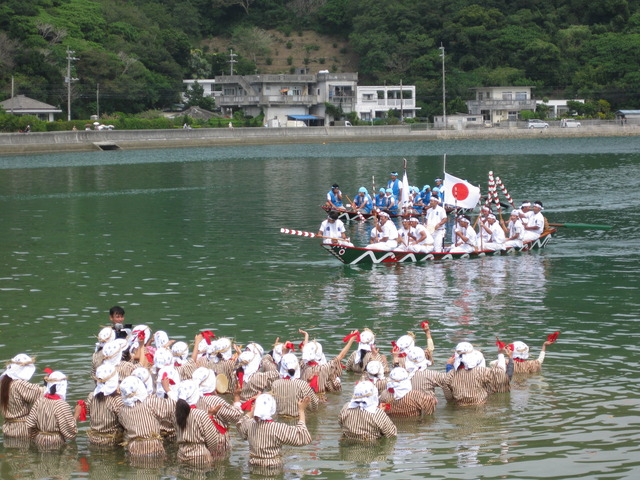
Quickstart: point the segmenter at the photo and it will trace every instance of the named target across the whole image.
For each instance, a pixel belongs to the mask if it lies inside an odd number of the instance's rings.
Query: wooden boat
[[[338,245],[326,244],[322,244],[323,247],[342,262],[349,265],[363,265],[397,263],[410,263],[426,261],[448,260],[472,258],[476,258],[488,256],[510,255],[531,250],[544,248],[551,238],[558,231],[554,227],[543,232],[539,239],[525,244],[519,248],[511,248],[506,250],[488,251],[480,251],[468,253],[459,253],[439,252],[425,253],[403,252],[372,250],[360,247],[349,247]]]

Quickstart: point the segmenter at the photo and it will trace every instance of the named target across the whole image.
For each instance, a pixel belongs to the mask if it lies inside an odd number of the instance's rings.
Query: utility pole
[[[403,104],[403,87],[402,78],[400,81],[400,123],[404,123]]]
[[[441,42],[441,46],[438,48],[441,50],[442,64],[442,94],[443,112],[443,116],[444,128],[447,129],[446,106],[446,98],[445,75],[445,49]]]
[[[99,83],[97,83],[96,96],[96,114],[99,119],[100,114],[99,101]]]
[[[229,59],[230,67],[230,75],[233,76],[233,64],[238,62],[234,59],[239,55],[233,53],[233,51],[234,50],[230,49],[230,55],[229,53],[230,61]]]
[[[67,120],[70,121],[71,119],[71,85],[72,81],[76,81],[79,79],[71,77],[71,62],[79,59],[74,57],[75,51],[71,51],[68,46],[66,51],[67,57],[67,74],[65,78],[65,82],[67,83]]]

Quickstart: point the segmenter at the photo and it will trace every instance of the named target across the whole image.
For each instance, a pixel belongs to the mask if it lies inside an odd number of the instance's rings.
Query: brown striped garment
[[[507,385],[509,382],[506,372],[502,369],[497,367],[491,368],[478,366],[470,370],[463,369],[448,371],[443,391],[448,402],[451,402],[461,406],[482,404],[486,402],[489,394],[501,391],[505,391],[505,381]]]
[[[304,422],[300,421],[294,426],[287,425],[279,422],[267,421],[252,418],[245,415],[238,423],[238,431],[242,439],[248,440],[249,444],[250,454],[249,464],[258,466],[275,467],[282,465],[281,449],[282,445],[301,446],[310,444],[312,440],[309,432]]]
[[[115,393],[104,397],[101,399],[96,398],[93,393],[90,393],[86,400],[87,413],[90,419],[90,428],[87,433],[90,443],[94,445],[107,446],[113,446],[121,443],[123,436],[123,428],[118,419],[118,413],[123,406],[122,400],[119,394]]]
[[[136,364],[126,361],[120,361],[115,367],[120,379],[123,379],[131,375],[132,372],[140,365],[136,363]]]
[[[426,370],[417,371],[411,378],[412,389],[422,391],[428,394],[435,395],[435,386],[442,388],[446,383],[447,374],[444,372],[426,369]]]
[[[102,364],[104,357],[103,353],[101,348],[99,351],[93,353],[92,358],[92,363],[91,374],[92,378],[95,377],[95,374],[98,367]]]
[[[240,395],[241,401],[244,402],[253,397],[270,389],[273,382],[279,378],[279,374],[276,372],[270,371],[272,372],[259,372],[252,374],[248,381],[245,378]]]
[[[379,352],[375,354],[368,352],[364,355],[362,366],[358,363],[355,362],[355,359],[357,352],[352,352],[352,353],[347,360],[346,365],[346,370],[357,373],[362,373],[365,371],[367,364],[371,361],[378,361],[382,363],[384,370],[386,376],[389,372],[389,367],[387,359],[385,355]]]
[[[203,466],[212,464],[214,460],[220,457],[220,444],[222,440],[221,436],[206,412],[199,409],[191,409],[186,424],[185,429],[181,430],[176,424],[176,431],[178,447],[178,452],[177,456],[179,461],[188,463],[192,465]]]
[[[152,395],[145,400],[154,410],[157,414],[160,422],[160,433],[163,439],[170,440],[175,440],[175,401],[170,398],[160,398],[154,395]]]
[[[312,380],[314,376],[318,375],[318,392],[319,394],[327,392],[337,392],[341,391],[341,383],[339,378],[342,374],[342,365],[339,359],[337,357],[324,365],[314,365],[312,366],[306,363],[302,365],[301,374],[301,378],[308,383]]]
[[[292,417],[299,417],[298,402],[306,397],[310,397],[311,401],[306,409],[312,411],[317,409],[319,401],[317,396],[308,383],[300,379],[286,379],[282,378],[273,382],[270,392],[276,401],[278,415],[284,415]]]
[[[393,437],[397,435],[397,429],[395,425],[386,413],[382,409],[377,408],[375,414],[359,408],[348,408],[349,402],[343,408],[340,414],[339,423],[342,429],[343,437],[356,440],[372,440],[381,437]]]
[[[181,381],[191,379],[194,371],[201,366],[205,366],[197,363],[190,359],[188,359],[184,364],[176,366],[175,367],[178,372]],[[204,362],[208,368],[209,362]]]
[[[514,374],[528,374],[539,373],[542,368],[542,361],[539,359],[535,359],[537,360],[514,361]]]
[[[40,397],[33,406],[27,418],[27,427],[32,433],[33,442],[41,449],[56,449],[60,447],[70,440],[74,439],[77,434],[77,426],[70,407],[68,403],[61,399],[52,399]]]
[[[386,413],[391,417],[410,417],[426,415],[431,415],[435,410],[437,400],[435,396],[416,390],[412,390],[400,399],[396,400],[393,395],[388,390],[380,396],[380,403],[385,403],[390,406]]]
[[[31,383],[18,379],[11,381],[9,389],[9,397],[6,412],[2,412],[4,417],[3,434],[4,438],[16,438],[29,439],[30,435],[26,423],[27,417],[33,405],[38,399],[42,397],[43,392],[43,388]]]
[[[157,411],[157,403],[152,400],[156,397],[149,397],[142,402],[137,402],[131,407],[124,406],[120,411],[118,416],[120,424],[124,427],[124,445],[130,454],[134,456],[141,456],[164,457],[165,452],[160,432],[161,428],[160,421],[167,413],[163,411]],[[175,415],[175,405],[174,407],[174,417]]]
[[[213,418],[216,423],[226,431],[222,436],[220,442],[218,449],[225,451],[231,449],[231,444],[230,435],[228,431],[231,425],[235,425],[239,421],[243,414],[241,409],[229,404],[223,399],[216,395],[206,395],[201,396],[197,404],[198,409],[208,412],[209,408],[219,405],[223,405],[221,407]]]
[[[217,363],[212,363],[209,368],[215,371],[217,375],[223,374],[227,377],[228,383],[228,392],[234,392],[235,388],[237,384],[237,378],[235,372],[235,360],[231,359],[229,360],[224,360]]]
[[[261,361],[260,372],[274,372],[279,373],[279,367],[273,358],[270,354],[266,354],[266,355],[262,357]]]

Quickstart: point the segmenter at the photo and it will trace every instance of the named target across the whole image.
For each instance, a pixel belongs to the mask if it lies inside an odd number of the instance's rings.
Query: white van
[[[577,128],[581,126],[580,122],[574,119],[561,119],[561,127],[564,128]]]

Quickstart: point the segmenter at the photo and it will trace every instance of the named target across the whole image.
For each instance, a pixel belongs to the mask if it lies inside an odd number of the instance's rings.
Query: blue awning
[[[318,116],[312,115],[287,115],[288,118],[292,120],[317,120],[323,118]]]

